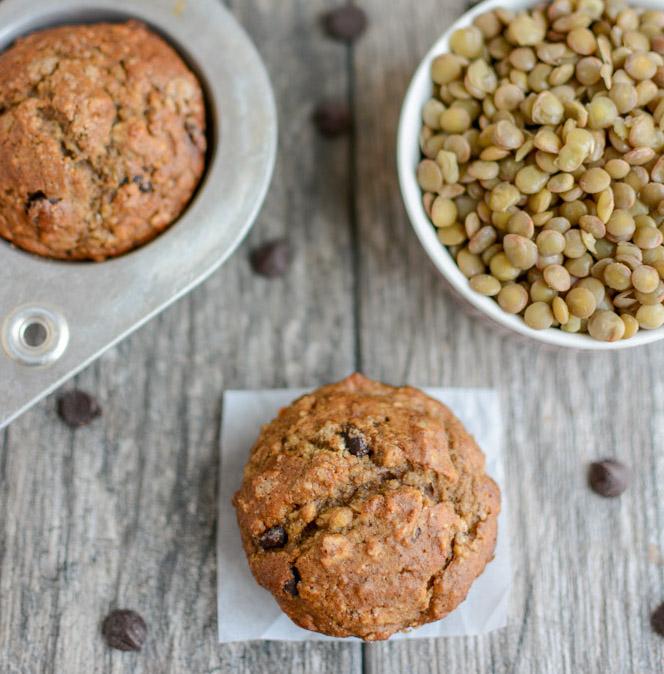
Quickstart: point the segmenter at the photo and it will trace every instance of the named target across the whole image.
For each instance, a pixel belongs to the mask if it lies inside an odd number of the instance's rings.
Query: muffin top
[[[204,97],[198,80],[170,46],[142,24],[132,21],[122,24],[100,24],[65,26],[37,32],[21,39],[0,56],[0,235],[20,247],[43,256],[73,260],[100,260],[123,253],[152,239],[178,217],[192,196],[204,170],[206,144]]]
[[[322,387],[281,410],[277,418],[263,428],[245,468],[243,482],[234,500],[245,551],[255,579],[272,593],[289,618],[302,627],[335,636],[382,640],[398,631],[440,619],[463,601],[472,583],[493,557],[500,501],[498,486],[484,473],[484,455],[450,409],[415,388],[386,386],[356,373],[338,383]]]

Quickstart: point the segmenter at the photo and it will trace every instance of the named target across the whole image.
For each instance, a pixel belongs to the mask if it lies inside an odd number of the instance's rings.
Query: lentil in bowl
[[[498,322],[540,341],[579,348],[616,348],[659,340],[664,319],[664,246],[664,160],[660,157],[664,143],[664,11],[634,10],[623,3],[594,0],[559,0],[527,10],[527,3],[512,3],[506,11],[499,2],[485,2],[464,15],[433,48],[415,75],[404,104],[399,133],[399,170],[403,194],[414,228],[437,266],[467,300]],[[421,156],[409,145],[420,132]]]

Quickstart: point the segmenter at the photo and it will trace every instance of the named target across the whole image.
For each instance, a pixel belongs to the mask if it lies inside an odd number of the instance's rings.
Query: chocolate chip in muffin
[[[101,407],[95,398],[86,392],[75,389],[66,392],[59,397],[57,401],[57,411],[61,419],[69,426],[73,428],[77,428],[88,424],[93,420],[101,415]]]
[[[137,175],[132,178],[132,182],[138,185],[140,192],[144,193],[148,193],[153,191],[153,186],[150,180],[145,180],[143,175]]]
[[[346,103],[337,101],[323,101],[317,105],[314,111],[313,118],[316,127],[320,134],[326,137],[330,138],[346,134],[349,132],[352,126],[352,117],[350,109]]]
[[[124,609],[119,609],[111,612],[105,619],[102,625],[102,633],[110,647],[122,651],[140,651],[144,643],[147,636],[147,626],[144,620],[136,611]]]
[[[290,265],[292,254],[289,243],[284,239],[275,239],[266,242],[253,249],[250,253],[250,263],[253,270],[258,274],[270,278],[276,278],[285,274]]]
[[[288,538],[286,531],[281,525],[275,525],[266,530],[259,538],[259,545],[265,550],[276,549],[284,547],[286,545]]]
[[[25,205],[25,209],[27,212],[34,203],[39,201],[46,200],[47,197],[43,191],[39,190],[34,192],[29,193]]]
[[[367,441],[363,434],[356,428],[352,426],[348,426],[341,434],[345,444],[350,454],[357,457],[362,457],[369,454],[371,450]]]
[[[651,615],[651,626],[654,631],[658,634],[664,637],[664,602],[657,607]]]
[[[616,497],[623,493],[628,487],[630,476],[629,468],[625,464],[613,459],[607,459],[597,462],[591,463],[588,472],[588,481],[591,488],[595,493],[605,497]]]
[[[351,42],[358,38],[366,30],[368,23],[367,14],[360,8],[353,5],[346,5],[327,12],[323,17],[324,26],[329,36],[340,41]]]
[[[301,580],[301,576],[298,570],[294,565],[291,569],[292,573],[292,578],[284,584],[284,591],[289,594],[293,596],[298,596],[298,590],[297,586],[300,580]]]

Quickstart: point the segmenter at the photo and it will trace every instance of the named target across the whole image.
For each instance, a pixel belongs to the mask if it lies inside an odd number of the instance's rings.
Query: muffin
[[[154,238],[179,216],[192,196],[203,174],[206,150],[204,97],[198,80],[172,48],[141,23],[133,21],[125,23],[64,26],[37,32],[21,39],[0,56],[0,235],[22,249],[44,256],[68,260],[101,260],[126,252]]]
[[[355,374],[337,383],[325,386],[295,401],[263,428],[245,467],[243,483],[233,499],[249,567],[258,582],[272,593],[284,612],[301,627],[337,637],[355,636],[369,641],[386,639],[397,632],[442,618],[464,600],[470,587],[494,555],[500,499],[498,487],[484,472],[484,456],[476,443],[448,408],[413,387],[391,387]]]

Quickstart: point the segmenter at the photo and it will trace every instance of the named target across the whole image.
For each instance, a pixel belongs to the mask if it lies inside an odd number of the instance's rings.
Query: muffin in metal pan
[[[29,34],[0,56],[0,235],[25,250],[53,258],[102,260],[120,254],[150,240],[173,222],[187,205],[203,173],[206,147],[204,95],[198,80],[171,46],[140,22],[61,26]]]

